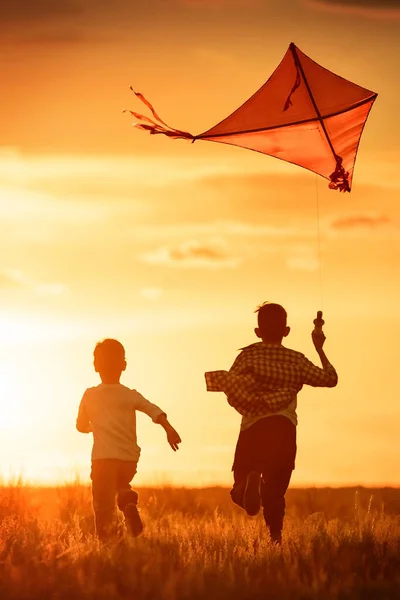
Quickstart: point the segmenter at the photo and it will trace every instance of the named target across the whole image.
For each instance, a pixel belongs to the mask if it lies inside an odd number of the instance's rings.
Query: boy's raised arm
[[[315,330],[312,334],[312,339],[316,350],[321,360],[322,368],[316,366],[304,356],[304,383],[314,387],[335,387],[338,381],[338,377],[335,369],[328,359],[323,349],[326,338],[322,332],[316,333]]]

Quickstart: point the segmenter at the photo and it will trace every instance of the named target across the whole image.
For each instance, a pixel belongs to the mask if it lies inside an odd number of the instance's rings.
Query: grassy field
[[[199,489],[140,489],[140,504],[145,530],[140,538],[123,540],[107,547],[101,546],[93,536],[90,490],[86,486],[69,485],[52,489],[12,486],[0,488],[0,599],[110,599],[131,598],[136,600],[259,599],[394,599],[400,599],[400,489],[319,489],[289,490],[287,497],[287,516],[283,546],[277,548],[269,543],[261,517],[250,518],[230,502],[227,490],[221,488]]]

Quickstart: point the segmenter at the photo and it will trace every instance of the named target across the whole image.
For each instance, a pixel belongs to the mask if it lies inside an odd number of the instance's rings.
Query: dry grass
[[[378,599],[397,600],[400,596],[400,490],[324,489],[289,490],[284,546],[278,549],[270,544],[265,532],[261,516],[251,519],[230,503],[227,491],[219,488],[199,490],[177,489],[141,490],[142,515],[146,528],[142,537],[106,547],[101,546],[93,536],[90,491],[85,486],[74,485],[53,489],[39,489],[17,486],[0,488],[0,599],[109,599],[132,598],[136,600],[259,599]]]

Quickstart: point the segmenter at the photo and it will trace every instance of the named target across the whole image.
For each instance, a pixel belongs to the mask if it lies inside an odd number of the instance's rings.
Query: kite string
[[[318,175],[315,176],[316,186],[316,209],[317,231],[317,244],[318,258],[319,280],[319,284],[320,300],[321,310],[323,310],[323,283],[322,270],[321,247],[320,222],[320,215],[319,196]]]

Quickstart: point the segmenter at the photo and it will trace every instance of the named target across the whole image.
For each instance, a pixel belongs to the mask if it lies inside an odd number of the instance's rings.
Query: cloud
[[[115,38],[115,34],[106,26],[98,28],[98,18],[107,24],[109,14],[112,10],[109,3],[100,0],[97,4],[89,0],[82,1],[76,0],[13,0],[13,2],[3,2],[0,10],[0,23],[3,33],[3,41],[14,43],[19,41],[25,44],[39,45],[44,44],[73,44],[85,42],[89,39],[93,42],[105,42]],[[122,0],[128,7],[127,0]]]
[[[40,282],[33,285],[33,289],[34,289],[36,293],[46,295],[54,296],[58,296],[62,294],[67,291],[67,285],[60,283],[40,283]]]
[[[10,274],[11,273],[5,272],[0,272],[0,289],[3,291],[7,289],[17,289],[21,287],[21,282]]]
[[[400,0],[304,0],[304,4],[310,7],[335,13],[359,15],[368,18],[379,18],[383,19],[400,18]]]
[[[0,147],[0,183],[20,186],[22,181],[32,188],[42,187],[45,182],[56,184],[61,182],[64,190],[67,186],[68,192],[78,193],[81,188],[89,185],[93,194],[100,195],[103,189],[107,195],[113,195],[115,188],[121,180],[129,187],[129,194],[139,186],[157,189],[169,186],[204,182],[208,189],[220,184],[228,184],[232,187],[239,185],[243,188],[255,179],[254,185],[265,191],[265,185],[268,175],[267,173],[260,174],[255,170],[250,156],[220,160],[191,156],[188,152],[185,156],[145,155],[132,154],[126,155],[49,154],[25,155],[15,148]]]
[[[146,6],[140,6],[140,3],[130,0],[115,0],[111,3],[107,0],[52,0],[14,0],[10,2],[2,2],[0,10],[0,22],[42,22],[46,20],[64,19],[70,17],[75,18],[87,13],[105,13],[122,12],[133,16],[141,12]],[[170,10],[175,6],[189,6],[207,10],[225,8],[262,6],[264,0],[147,0],[145,4],[153,4],[160,9],[164,7]]]
[[[210,243],[201,243],[195,240],[185,242],[178,246],[167,247],[163,247],[151,252],[145,254],[141,256],[142,260],[150,264],[155,264],[181,268],[219,269],[226,268],[236,268],[241,262],[239,259],[229,256],[221,243],[212,242]]]
[[[288,258],[286,264],[289,269],[302,271],[313,272],[318,269],[318,262],[316,258],[303,256],[304,257],[298,256],[293,256]]]
[[[63,18],[82,14],[82,3],[77,0],[20,0],[14,0],[11,2],[2,2],[0,10],[0,22],[15,22],[32,21],[43,22],[43,20],[50,20]]]
[[[335,219],[331,224],[332,229],[337,230],[349,230],[359,228],[365,228],[376,229],[387,225],[391,223],[391,221],[387,216],[383,215],[364,215],[356,215]]]
[[[15,226],[28,221],[33,231],[32,224],[37,228],[43,227],[48,229],[49,224],[74,224],[84,223],[89,227],[96,221],[106,221],[112,212],[104,203],[98,204],[80,199],[80,202],[71,203],[70,196],[56,197],[46,193],[32,192],[28,187],[14,188],[10,186],[2,186],[0,181],[0,213],[2,221]]]
[[[346,7],[351,6],[367,8],[380,8],[384,9],[399,8],[400,6],[400,0],[314,0],[318,2],[335,5],[342,6]]]
[[[41,27],[27,34],[23,34],[23,42],[26,44],[38,45],[47,44],[74,44],[85,43],[88,38],[87,34],[79,31],[75,28],[66,26],[54,29],[46,26],[47,27]],[[111,35],[96,33],[90,33],[90,43],[101,43],[110,41],[112,37]],[[11,42],[21,36],[21,32],[15,32],[7,37]]]
[[[6,269],[0,272],[0,289],[4,290],[7,289],[29,289],[40,295],[58,296],[64,293],[67,289],[65,285],[60,283],[53,283],[38,281],[32,278],[20,270],[12,269]]]
[[[200,223],[186,222],[178,224],[167,225],[144,225],[136,227],[133,232],[135,238],[150,240],[181,237],[215,236],[219,236],[237,238],[265,238],[275,241],[280,239],[284,241],[291,239],[306,239],[315,237],[315,228],[314,224],[302,227],[265,225],[242,221],[220,221],[219,220]]]
[[[184,13],[189,13],[186,17],[191,18],[190,10],[201,13],[230,11],[236,8],[243,9],[261,7],[264,0],[147,0],[143,2],[131,0],[61,0],[13,0],[1,2],[0,10],[0,24],[4,40],[13,43],[22,41],[26,44],[48,44],[79,43],[87,41],[104,42],[119,40],[124,36],[131,38],[133,32],[138,32],[138,23],[143,28],[147,24],[161,23],[167,20],[176,21],[184,17]],[[154,19],[154,15],[158,15],[158,19]]]
[[[151,301],[155,301],[161,298],[164,293],[163,289],[156,287],[145,287],[147,288],[142,288],[140,291],[141,296]]]
[[[22,42],[29,44],[55,44],[74,43],[82,41],[84,37],[78,28],[83,17],[82,5],[78,2],[71,0],[36,0],[32,1],[26,0],[15,0],[11,2],[3,2],[0,11],[0,24],[4,33],[2,41],[11,43]]]
[[[298,246],[293,249],[291,254],[286,260],[286,265],[288,269],[293,270],[311,272],[317,271],[319,267],[319,261],[315,251],[311,248],[307,246]]]
[[[263,0],[175,0],[178,5],[197,7],[203,9],[210,9],[233,8],[238,7],[249,8],[253,8],[258,6],[262,6]]]

